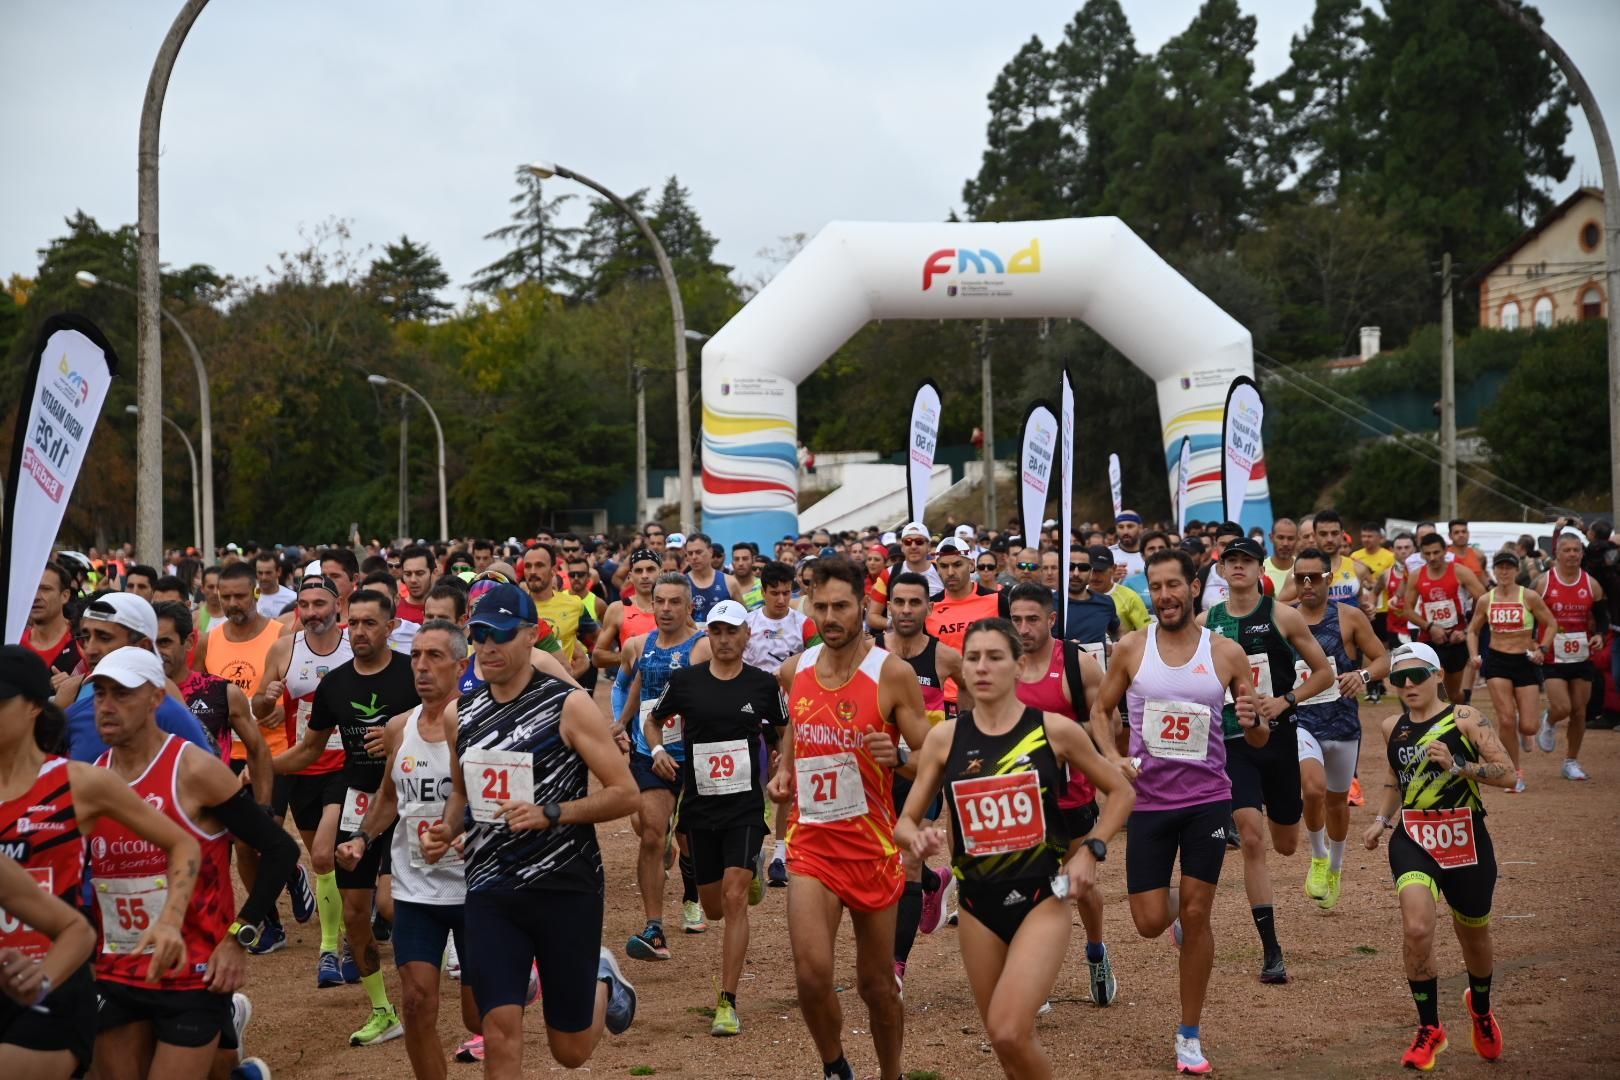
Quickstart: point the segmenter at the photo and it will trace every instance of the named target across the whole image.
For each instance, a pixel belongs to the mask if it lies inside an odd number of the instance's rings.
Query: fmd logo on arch
[[[923,292],[930,289],[936,276],[950,273],[967,274],[970,268],[975,275],[985,277],[1006,274],[1039,273],[1041,269],[1041,256],[1038,238],[1032,238],[1029,246],[1013,253],[1010,259],[1004,261],[998,253],[990,249],[950,248],[937,250],[928,257],[923,268]]]

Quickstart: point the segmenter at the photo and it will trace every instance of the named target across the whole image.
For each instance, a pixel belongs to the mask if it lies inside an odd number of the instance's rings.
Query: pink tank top
[[[1084,687],[1070,688],[1071,695],[1077,693],[1078,707],[1064,698],[1064,643],[1060,640],[1054,640],[1047,672],[1038,681],[1028,682],[1020,680],[1016,683],[1017,699],[1026,706],[1066,716],[1084,725],[1086,721],[1085,715]],[[1065,809],[1077,808],[1095,802],[1095,788],[1082,771],[1068,768],[1066,787],[1058,794],[1058,805]]]

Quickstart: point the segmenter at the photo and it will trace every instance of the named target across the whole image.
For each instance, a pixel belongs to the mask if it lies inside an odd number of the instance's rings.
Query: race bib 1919
[[[963,851],[970,856],[990,856],[1031,849],[1045,840],[1044,810],[1037,773],[1021,772],[993,776],[959,779],[951,782],[951,795],[961,830]]]

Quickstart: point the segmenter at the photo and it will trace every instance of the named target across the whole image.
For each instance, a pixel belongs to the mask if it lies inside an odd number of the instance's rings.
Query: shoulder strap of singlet
[[[800,654],[799,664],[796,669],[797,674],[814,668],[822,648],[821,643],[809,647]]]

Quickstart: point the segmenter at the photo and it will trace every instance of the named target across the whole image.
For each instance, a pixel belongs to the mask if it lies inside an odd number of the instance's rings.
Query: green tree
[[[451,311],[451,305],[437,295],[451,280],[437,257],[426,244],[418,244],[402,233],[398,243],[385,245],[384,257],[373,261],[365,280],[366,287],[379,298],[391,297],[383,302],[395,320],[433,320]]]
[[[1065,128],[1054,93],[1056,73],[1053,58],[1038,37],[1031,37],[998,75],[988,97],[991,115],[986,132],[986,145],[978,176],[965,185],[963,195],[969,215],[976,220],[1021,220],[1062,215],[1070,205],[1068,186],[1077,158],[1075,140]]]
[[[1130,26],[1117,0],[1087,0],[1065,29],[1063,40],[1054,49],[1055,82],[1059,112],[1069,139],[1077,149],[1067,198],[1072,212],[1091,215],[1102,202],[1108,181],[1108,161],[1115,151],[1116,113],[1125,107],[1125,99],[1134,72],[1141,61]]]
[[[1338,198],[1347,182],[1361,175],[1369,132],[1363,130],[1349,102],[1365,59],[1364,21],[1367,13],[1360,0],[1318,0],[1310,26],[1291,40],[1289,69],[1259,90],[1260,97],[1272,108],[1277,126],[1272,149],[1273,167],[1281,174],[1297,173],[1297,192],[1308,198]]]
[[[575,246],[582,231],[576,226],[561,226],[557,221],[562,206],[575,196],[568,194],[545,199],[542,181],[525,167],[515,169],[519,191],[508,200],[514,207],[510,223],[485,234],[484,239],[498,241],[510,247],[505,255],[479,270],[468,287],[472,292],[487,294],[522,283],[537,283],[562,291],[569,291],[578,285],[569,268],[576,256]]]

